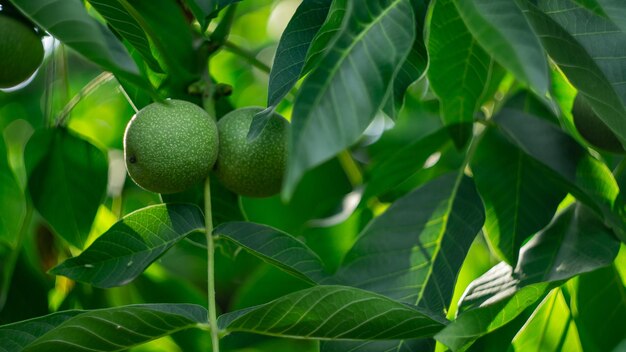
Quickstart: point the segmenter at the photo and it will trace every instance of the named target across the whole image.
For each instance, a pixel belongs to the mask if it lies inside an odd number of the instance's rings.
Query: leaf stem
[[[362,185],[363,181],[363,177],[360,170],[358,166],[350,154],[349,150],[345,150],[338,154],[338,159],[351,185],[355,187]]]
[[[69,115],[70,113],[81,100],[89,95],[98,88],[102,85],[108,82],[114,78],[112,74],[108,72],[104,72],[99,75],[93,79],[78,92],[65,106],[58,116],[56,124],[58,126],[63,124]]]
[[[213,227],[210,185],[210,177],[207,175],[204,188],[204,195],[205,209],[204,209],[208,259],[207,264],[208,294],[208,316],[210,329],[211,333],[212,349],[213,352],[219,352],[219,333],[217,323],[217,318],[215,292],[214,258],[215,251],[214,240],[212,235]]]

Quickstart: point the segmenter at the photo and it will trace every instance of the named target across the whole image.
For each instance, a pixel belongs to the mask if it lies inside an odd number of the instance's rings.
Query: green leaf
[[[580,276],[572,282],[572,308],[576,313],[576,323],[579,328],[583,351],[611,351],[618,346],[624,336],[624,326],[626,326],[626,288],[616,268],[620,264],[617,260],[614,265],[589,273]]]
[[[28,189],[35,208],[53,228],[57,234],[76,247],[82,248],[85,244],[98,208],[105,196],[108,176],[108,168],[106,155],[102,151],[85,140],[81,139],[64,128],[57,128],[36,131],[26,146],[24,157],[28,178]]]
[[[327,53],[339,36],[340,33],[345,30],[350,16],[352,12],[352,4],[347,0],[332,0],[326,19],[317,32],[310,45],[305,58],[305,63],[301,71],[301,75],[308,73],[317,66],[321,60]]]
[[[463,349],[479,337],[497,329],[512,320],[529,306],[545,295],[550,289],[559,285],[571,277],[603,267],[611,264],[619,251],[619,243],[612,234],[592,212],[581,204],[577,204],[568,208],[556,218],[551,224],[522,247],[516,269],[503,262],[495,266],[489,271],[469,285],[459,303],[461,312],[455,320],[437,335],[436,339],[455,351]]]
[[[379,293],[401,302],[414,304],[434,312],[442,317],[451,300],[457,275],[469,248],[484,222],[484,209],[472,181],[457,171],[443,176],[430,182],[395,202],[381,215],[373,220],[363,231],[352,248],[346,255],[344,261],[335,276],[337,282]]]
[[[197,305],[181,304],[142,304],[86,311],[77,310],[65,311],[7,325],[0,326],[0,351],[7,352],[30,351],[120,351],[181,330],[193,327],[207,322],[207,314],[205,309]]]
[[[486,236],[492,247],[506,262],[515,265],[520,248],[527,238],[546,226],[552,218],[559,204],[567,192],[560,187],[559,183],[554,180],[544,166],[507,141],[497,130],[489,129],[481,139],[473,157],[471,165],[476,184],[487,209],[485,228]]]
[[[151,49],[149,40],[146,34],[142,29],[140,25],[125,9],[118,0],[88,0],[91,5],[97,10],[112,28],[116,31],[138,51],[143,59],[154,72],[162,72],[160,65],[154,57]]]
[[[435,153],[451,145],[451,141],[446,130],[441,129],[398,150],[391,157],[384,159],[380,164],[375,164],[368,174],[370,177],[368,181],[362,198],[366,200],[372,197],[384,194],[403,182],[419,171],[423,169],[425,161]]]
[[[322,339],[364,339],[379,340],[422,337],[431,336],[443,327],[444,323],[431,317],[429,312],[422,309],[397,302],[383,296],[351,287],[339,286],[317,286],[284,296],[267,304],[225,314],[217,318],[220,328],[230,332],[241,331],[285,337],[298,337]]]
[[[280,39],[270,74],[268,90],[268,109],[258,113],[252,121],[248,135],[248,139],[254,139],[261,133],[275,108],[293,87],[300,77],[310,45],[324,22],[329,11],[331,0],[311,0],[302,2],[289,22]]]
[[[192,232],[204,230],[204,218],[200,209],[195,206],[183,204],[166,204],[152,206],[141,209],[126,216],[114,225],[82,253],[78,256],[67,260],[51,270],[52,274],[66,276],[74,280],[88,283],[96,287],[107,288],[126,284],[142,273],[148,266],[179,241]]]
[[[392,119],[396,119],[403,104],[407,89],[410,85],[423,77],[425,73],[428,62],[428,55],[422,35],[416,35],[412,48],[394,79],[382,110]],[[417,26],[417,33],[423,32],[426,13],[427,12],[426,5],[422,0],[413,0],[412,2],[416,16]]]
[[[402,352],[425,351],[435,351],[435,341],[432,339],[421,338],[423,339],[406,339],[399,342],[397,340],[387,341],[322,341],[320,344],[320,352],[353,352],[355,351],[364,352],[372,351],[370,352],[391,351]]]
[[[626,33],[626,8],[621,0],[594,0],[600,5],[606,17],[607,15],[611,21],[620,28],[622,32]]]
[[[580,343],[573,315],[560,289],[556,289],[547,296],[515,338],[512,345],[513,350],[518,351],[536,351],[540,350],[551,351],[587,351],[587,349],[583,349]]]
[[[367,2],[354,6],[354,11],[345,29],[316,69],[310,73],[301,88],[294,106],[287,173],[283,189],[283,197],[289,198],[305,172],[327,160],[355,142],[370,123],[383,103],[388,87],[410,50],[415,38],[415,20],[412,6],[409,0],[377,0]],[[390,27],[395,29],[393,37],[386,34]]]
[[[136,65],[124,47],[117,39],[110,30],[89,15],[81,1],[73,0],[12,0],[13,4],[39,26],[70,47],[75,50],[89,60],[99,65],[105,70],[110,71],[116,75],[122,77],[132,83],[146,89],[151,90],[151,86],[140,74]]]
[[[550,56],[558,65],[570,81],[587,100],[603,122],[615,133],[624,145],[626,145],[626,87],[623,83],[626,78],[623,73],[626,72],[626,33],[622,32],[610,21],[574,4],[568,0],[548,1],[540,0],[537,7],[528,3],[525,14],[541,39]]]
[[[505,108],[494,119],[505,136],[520,149],[546,167],[561,186],[604,218],[605,223],[611,227],[622,240],[626,240],[626,223],[614,209],[619,191],[617,183],[611,172],[605,164],[594,158],[570,136],[562,131],[559,127],[543,119],[511,109]]]
[[[453,0],[437,0],[433,7],[428,39],[428,49],[430,60],[428,74],[429,81],[433,90],[440,100],[442,118],[457,146],[462,147],[471,139],[475,112],[479,110],[491,74],[493,74],[495,64],[492,59],[480,46],[469,31],[459,14]]]
[[[187,89],[189,85],[199,78],[201,65],[197,61],[196,53],[193,48],[193,37],[191,29],[179,4],[169,0],[154,0],[149,2],[141,1],[117,0],[120,4],[137,22],[148,36],[157,53],[156,56],[167,75],[159,84],[159,88],[165,88],[168,97],[177,98],[187,98]]]
[[[511,71],[517,78],[528,85],[541,96],[545,96],[548,92],[549,82],[548,66],[546,56],[539,40],[531,27],[524,17],[518,0],[453,0],[461,16],[470,31],[483,48],[504,67]]]
[[[229,222],[221,225],[213,230],[214,234],[245,249],[250,253],[292,275],[311,283],[317,283],[327,276],[324,271],[323,263],[319,256],[301,241],[285,233],[270,227],[248,222]]]
[[[192,12],[194,16],[200,24],[203,32],[206,30],[211,19],[217,17],[218,13],[227,6],[242,1],[240,0],[185,0],[185,2]]]
[[[9,164],[6,144],[4,139],[0,133],[0,209],[2,209],[0,216],[0,242],[8,243],[13,248],[16,244],[19,230],[26,212],[26,202],[24,194],[16,178],[14,173]]]

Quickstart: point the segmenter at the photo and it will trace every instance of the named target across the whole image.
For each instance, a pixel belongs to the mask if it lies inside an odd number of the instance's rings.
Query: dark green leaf
[[[313,39],[324,22],[329,11],[331,0],[312,0],[302,2],[291,19],[280,39],[270,74],[268,92],[268,109],[258,113],[252,121],[248,135],[248,139],[254,139],[261,133],[275,108],[293,87],[300,77],[307,53]]]
[[[267,226],[246,222],[232,222],[223,224],[214,230],[214,234],[243,248],[252,254],[269,263],[278,267],[288,273],[311,283],[316,283],[323,279],[326,275],[324,271],[322,260],[306,244],[291,236],[285,233]]]
[[[435,350],[435,341],[432,339],[409,339],[398,341],[399,340],[383,341],[334,341],[322,342],[320,345],[320,351],[323,352],[378,352],[382,351],[389,352],[413,352],[418,351],[422,352]]]
[[[493,248],[506,262],[515,265],[520,247],[527,238],[546,226],[552,218],[559,204],[567,192],[559,187],[559,183],[555,181],[541,164],[510,143],[497,131],[497,130],[489,129],[481,139],[472,160],[472,171],[479,191],[487,209],[485,228],[486,235]]]
[[[452,144],[446,130],[441,129],[399,150],[396,150],[394,154],[380,163],[375,165],[370,172],[367,173],[371,175],[366,185],[363,197],[366,200],[370,198],[387,192],[406,180],[424,167],[424,163],[435,153]]]
[[[574,4],[568,0],[548,1],[542,0],[537,2],[538,8],[529,3],[525,14],[542,40],[543,44],[553,60],[557,63],[569,80],[587,100],[603,122],[616,134],[624,145],[626,140],[626,87],[623,83],[626,79],[626,33],[621,31],[610,21]]]
[[[205,31],[208,26],[210,20],[216,17],[220,11],[229,5],[240,1],[242,0],[184,0],[192,12],[194,16],[200,24],[203,31]]]
[[[503,66],[509,70],[520,80],[528,85],[542,97],[548,92],[549,81],[548,68],[546,56],[539,40],[531,27],[524,17],[518,0],[454,0],[460,14],[470,31],[483,48]]]
[[[443,317],[451,299],[457,275],[472,241],[484,223],[484,210],[472,180],[456,172],[441,177],[430,182],[392,204],[388,210],[370,223],[360,235],[355,244],[348,253],[335,277],[338,282],[379,293],[399,301],[417,305],[430,310]]]
[[[427,337],[431,336],[441,329],[444,325],[440,320],[436,320],[429,316],[430,313],[419,308],[403,304],[373,293],[350,287],[340,286],[317,286],[312,288],[289,294],[267,304],[225,314],[219,317],[218,326],[227,331],[243,331],[270,335],[326,339],[365,339],[378,340]]]
[[[102,235],[78,257],[70,258],[51,270],[52,274],[66,276],[74,280],[88,283],[97,287],[107,288],[126,284],[138,276],[154,261],[175,244],[191,232],[200,231],[204,228],[204,218],[199,208],[195,206],[182,204],[168,204],[151,206],[137,211],[126,216]]]
[[[573,289],[571,303],[576,312],[576,323],[580,332],[583,351],[611,351],[618,345],[625,336],[624,329],[626,325],[626,287],[616,268],[616,265],[624,265],[623,261],[616,261],[614,265],[589,273],[580,276],[572,283]]]
[[[23,191],[21,190],[14,173],[9,164],[7,150],[4,138],[0,135],[0,209],[3,209],[0,213],[0,242],[8,243],[12,248],[16,245],[19,229],[26,212],[26,202]]]
[[[391,118],[396,119],[401,108],[404,102],[406,91],[411,84],[422,78],[426,70],[428,63],[428,54],[426,50],[423,35],[419,35],[424,29],[425,16],[427,11],[426,6],[422,0],[413,0],[412,2],[416,16],[417,24],[417,34],[410,52],[394,79],[382,110]]]
[[[480,46],[469,31],[459,14],[453,0],[438,0],[433,7],[431,23],[428,40],[429,64],[428,76],[432,89],[441,101],[441,110],[442,118],[457,146],[464,146],[472,136],[474,113],[479,110],[491,74],[493,74],[495,64],[492,59]]]
[[[289,198],[305,172],[327,160],[355,142],[370,123],[384,102],[384,97],[390,83],[407,56],[415,39],[415,20],[412,6],[409,0],[376,0],[354,5],[354,14],[350,18],[346,28],[317,68],[307,77],[300,90],[294,106],[288,168],[283,190],[284,197]],[[394,35],[390,36],[386,34],[390,28],[394,28]]]
[[[102,151],[86,141],[72,134],[64,128],[38,130],[30,139],[25,150],[25,161],[28,177],[28,188],[35,208],[42,215],[55,231],[59,235],[76,247],[83,248],[99,206],[105,196],[108,176],[108,168],[106,155]]]
[[[494,118],[504,135],[521,150],[548,168],[559,184],[581,201],[590,207],[604,218],[605,223],[611,227],[621,239],[626,240],[626,228],[625,219],[621,218],[614,209],[619,188],[611,172],[605,164],[594,158],[570,136],[562,131],[559,127],[545,120],[510,109],[505,108]]]
[[[460,306],[461,312],[456,320],[438,334],[436,338],[454,351],[462,349],[481,336],[497,329],[512,320],[529,306],[545,295],[549,289],[557,286],[571,277],[609,265],[613,261],[619,250],[619,243],[612,234],[590,210],[582,205],[576,205],[570,207],[558,216],[551,225],[538,234],[522,248],[516,269],[503,262],[495,266],[488,272],[470,284],[461,299]]]
[[[616,25],[620,28],[622,32],[626,33],[626,8],[623,2],[619,0],[593,0],[600,5],[604,15],[609,17],[613,22]]]
[[[99,65],[103,68],[145,89],[151,89],[150,85],[144,78],[140,76],[138,68],[124,47],[117,39],[110,30],[89,15],[81,1],[73,0],[12,0],[13,4],[17,7],[39,26],[88,59]]]
[[[154,57],[151,49],[149,40],[146,34],[142,29],[140,25],[124,8],[118,0],[89,0],[89,2],[121,36],[131,44],[140,54],[143,59],[154,72],[162,72],[161,67]]]
[[[352,13],[352,7],[348,0],[333,0],[331,4],[325,21],[318,30],[310,45],[305,59],[305,63],[301,71],[301,75],[306,74],[316,67],[332,46],[339,35],[347,26],[349,17]]]
[[[75,310],[61,312],[8,325],[0,326],[0,351],[10,352],[27,351],[118,351],[144,343],[180,330],[190,328],[207,322],[206,310],[200,306],[185,304],[157,304],[151,305],[145,304],[86,311]]]

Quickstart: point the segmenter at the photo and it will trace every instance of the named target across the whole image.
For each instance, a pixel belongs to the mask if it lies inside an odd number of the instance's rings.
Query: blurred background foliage
[[[277,196],[265,199],[240,198],[213,184],[215,222],[244,219],[272,226],[298,237],[319,254],[329,269],[334,270],[367,222],[394,200],[421,184],[461,165],[463,155],[450,143],[428,160],[428,166],[379,197],[375,205],[360,201],[363,179],[393,153],[440,129],[439,104],[424,79],[411,85],[396,122],[380,115],[351,152],[360,165],[351,164],[340,156],[323,164],[305,176],[288,205]],[[106,201],[99,209],[90,236],[91,242],[121,217],[143,207],[162,202],[158,195],[140,189],[126,176],[122,155],[122,141],[125,126],[134,113],[117,81],[51,37],[44,37],[46,53],[43,65],[30,81],[9,90],[0,90],[0,128],[3,132],[2,147],[6,146],[7,167],[15,174],[19,188],[25,190],[26,174],[23,158],[24,146],[35,129],[51,125],[71,100],[92,84],[93,90],[81,98],[68,116],[68,128],[108,153],[109,162],[109,183]],[[69,256],[81,252],[54,235],[50,226],[35,213],[20,231],[26,233],[22,247],[11,238],[0,236],[0,325],[68,309],[89,309],[137,303],[178,302],[204,304],[206,300],[206,251],[187,240],[174,247],[137,279],[126,286],[102,290],[45,272]],[[259,0],[240,2],[227,45],[211,59],[210,73],[216,81],[234,87],[226,106],[232,108],[266,104],[269,70],[280,36],[300,1],[296,0]],[[242,251],[220,247],[216,264],[217,300],[221,310],[230,311],[264,303],[290,292],[306,288],[306,284]],[[515,347],[521,349],[532,337],[534,327],[562,323],[549,331],[560,337],[570,313],[566,300],[585,299],[569,295],[580,281],[593,281],[593,275],[611,275],[611,273],[583,275],[573,283],[551,293],[539,306],[523,335],[514,340]],[[316,351],[318,342],[284,339],[246,334],[233,334],[223,339],[223,349],[230,351]],[[459,275],[453,301],[457,302],[467,285],[497,263],[482,236],[478,236],[471,248]],[[204,332],[189,329],[132,349],[136,351],[204,351],[211,348]],[[23,200],[10,206],[13,222],[19,224],[28,216]],[[573,92],[554,70],[555,91],[571,101]],[[190,200],[200,203],[202,193],[197,189],[182,194],[167,196],[172,200]],[[0,190],[0,204],[8,209],[15,196],[6,185]],[[289,119],[294,96],[288,95],[276,109]],[[580,343],[574,330],[566,345]],[[447,315],[453,317],[456,310],[454,303]],[[568,126],[574,134],[570,116]],[[215,30],[215,20],[208,29]],[[366,168],[354,173],[364,163]],[[623,250],[619,260],[624,263]]]

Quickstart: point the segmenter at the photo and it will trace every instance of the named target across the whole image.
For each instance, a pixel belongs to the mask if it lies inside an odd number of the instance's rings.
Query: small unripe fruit
[[[592,109],[590,105],[582,95],[578,94],[575,99],[572,110],[573,120],[577,130],[586,141],[591,145],[602,150],[614,153],[624,153],[623,147],[619,140],[611,130],[597,115]]]
[[[154,103],[145,107],[135,115],[127,125],[124,137],[124,154],[127,171],[134,182],[144,189],[158,193],[174,193],[182,191],[203,180],[207,177],[217,158],[218,146],[218,136],[216,123],[206,111],[192,103],[179,100],[169,100],[164,103]]]
[[[40,39],[36,34],[33,28],[30,28],[22,22],[9,16],[0,14],[0,88],[7,88],[12,87],[28,79],[36,70],[42,62],[44,53],[43,46]]]
[[[266,197],[274,195],[280,191],[285,170],[287,157],[287,135],[289,124],[281,115],[273,113],[263,131],[258,137],[251,142],[247,140],[248,131],[254,116],[263,109],[259,107],[249,107],[233,111],[223,117],[218,123],[218,127],[220,142],[220,149],[216,165],[216,173],[219,179],[225,187],[238,194],[251,197]]]

